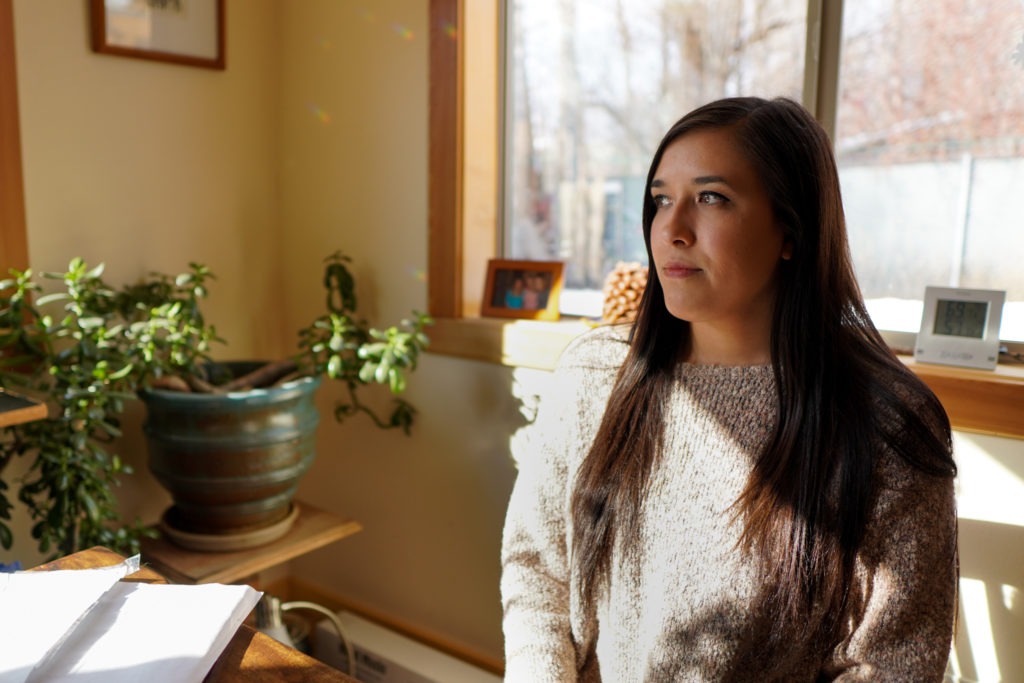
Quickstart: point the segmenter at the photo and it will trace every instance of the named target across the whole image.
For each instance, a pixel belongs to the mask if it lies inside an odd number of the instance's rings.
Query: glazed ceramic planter
[[[315,432],[319,419],[313,396],[320,383],[320,378],[303,378],[275,387],[222,394],[187,393],[162,390],[146,390],[139,392],[148,412],[144,426],[149,454],[149,469],[172,496],[174,504],[165,514],[161,524],[172,540],[187,546],[191,537],[222,539],[233,549],[245,546],[245,538],[266,543],[284,533],[295,515],[292,502],[300,479],[315,459]],[[260,363],[226,363],[233,373],[240,374],[257,367]]]

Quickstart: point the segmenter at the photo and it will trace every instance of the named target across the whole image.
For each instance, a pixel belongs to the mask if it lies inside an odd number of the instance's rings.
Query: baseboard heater
[[[500,677],[344,610],[337,613],[345,634],[352,644],[356,661],[355,678],[363,683],[501,683]],[[327,664],[342,671],[349,671],[346,649],[339,639],[334,626],[327,618],[317,624],[313,634],[312,655]]]

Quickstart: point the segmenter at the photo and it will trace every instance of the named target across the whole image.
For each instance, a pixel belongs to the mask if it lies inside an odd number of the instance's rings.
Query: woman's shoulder
[[[942,404],[928,386],[906,369],[899,367],[889,375],[883,385],[873,387],[870,403],[875,418],[878,452],[875,468],[884,488],[902,489],[921,479],[946,479],[956,473],[952,458],[952,444],[949,421]]]
[[[629,348],[630,324],[599,325],[583,333],[572,340],[563,351],[558,362],[558,369],[562,371],[588,371],[617,370],[623,363]]]
[[[903,434],[912,423],[919,423],[928,430],[940,435],[949,433],[949,423],[944,408],[932,390],[906,367],[896,361],[886,374],[876,373],[875,380],[876,384],[871,387],[870,399],[871,406],[886,431],[892,434]]]

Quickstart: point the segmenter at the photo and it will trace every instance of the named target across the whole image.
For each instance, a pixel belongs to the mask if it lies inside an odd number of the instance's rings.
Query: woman
[[[510,288],[506,290],[504,297],[504,304],[506,308],[519,309],[523,308],[523,295],[525,284],[522,276],[517,273]]]
[[[509,505],[502,550],[506,680],[515,681],[940,681],[949,652],[958,572],[949,420],[934,395],[891,353],[868,318],[850,261],[836,167],[827,135],[801,106],[787,99],[734,98],[711,103],[688,114],[670,129],[654,155],[644,200],[643,226],[651,270],[633,328],[601,327],[575,340],[565,352],[519,460],[520,473]]]
[[[542,308],[541,303],[541,292],[543,288],[543,276],[539,273],[528,271],[525,274],[525,283],[522,297],[524,310],[538,310]]]

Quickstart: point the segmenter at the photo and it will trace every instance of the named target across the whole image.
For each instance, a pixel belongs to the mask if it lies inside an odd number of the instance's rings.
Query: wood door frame
[[[0,0],[0,278],[6,277],[10,268],[24,269],[28,267],[28,256],[17,85],[14,35],[13,0]]]

